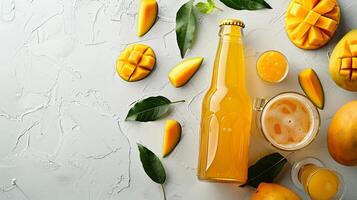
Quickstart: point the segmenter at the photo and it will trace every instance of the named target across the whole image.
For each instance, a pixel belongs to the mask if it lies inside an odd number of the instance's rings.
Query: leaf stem
[[[222,12],[223,10],[224,9],[217,7],[215,4],[214,7],[215,8],[220,11]]]
[[[163,193],[164,200],[166,200],[166,194],[163,184],[161,184],[162,189]]]
[[[181,100],[172,102],[170,103],[172,104],[185,102],[185,100]]]

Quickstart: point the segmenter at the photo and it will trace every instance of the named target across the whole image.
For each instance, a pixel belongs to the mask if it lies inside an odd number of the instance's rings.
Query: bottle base
[[[197,176],[200,181],[212,182],[225,183],[231,183],[241,185],[247,182],[246,181],[246,180],[243,181],[241,180],[230,178],[212,177],[205,177],[198,175]]]

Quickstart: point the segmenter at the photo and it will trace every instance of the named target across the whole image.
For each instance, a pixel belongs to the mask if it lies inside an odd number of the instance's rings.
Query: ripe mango
[[[163,157],[165,157],[171,153],[176,146],[180,140],[181,136],[181,127],[180,123],[174,120],[167,120],[166,122],[164,136],[162,152],[163,153]]]
[[[311,67],[300,72],[298,77],[299,83],[301,87],[307,96],[312,102],[315,106],[321,109],[323,109],[325,100],[324,99],[324,93],[322,85],[316,73]]]
[[[287,9],[286,16],[285,20],[286,26],[285,28],[289,38],[294,44],[300,48],[305,49],[316,49],[321,47],[325,45],[331,38],[334,34],[337,28],[340,21],[340,8],[338,4],[337,0],[292,0]]]
[[[357,99],[348,103],[343,106],[337,111],[333,117],[329,126],[327,140],[329,153],[333,158],[334,160],[343,165],[350,166],[357,166]]]
[[[269,183],[260,183],[256,191],[252,196],[251,200],[300,200],[300,197],[294,192],[288,188],[285,187],[277,184]]]
[[[178,64],[169,72],[168,77],[172,85],[177,88],[178,87],[180,87],[184,85],[189,81],[199,68],[200,67],[202,63],[204,58],[202,57],[197,57],[193,58],[187,59]]]
[[[154,24],[156,20],[158,13],[158,5],[156,1],[157,0],[140,0],[140,4],[139,8],[137,24],[137,35],[140,37],[146,34],[151,28]]]
[[[138,81],[144,78],[150,74],[154,67],[156,61],[156,57],[154,52],[151,47],[143,44],[135,44],[129,46],[123,51],[121,53],[116,63],[116,70],[119,76],[123,79],[130,82]]]
[[[347,90],[357,92],[357,29],[354,29],[345,35],[338,43],[335,47],[331,55],[329,63],[329,69],[330,75],[337,85]]]

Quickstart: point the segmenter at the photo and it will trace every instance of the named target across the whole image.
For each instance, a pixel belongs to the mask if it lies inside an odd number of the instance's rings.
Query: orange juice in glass
[[[344,182],[342,176],[337,172],[325,167],[322,162],[315,158],[305,158],[304,160],[297,162],[293,165],[292,172],[291,176],[294,183],[297,187],[304,190],[309,197],[313,200],[341,200],[344,192]]]
[[[234,19],[232,20],[223,20],[220,25],[219,37],[220,37],[213,69],[211,84],[209,89],[204,97],[202,106],[200,140],[198,169],[197,176],[201,180],[224,182],[230,182],[240,184],[245,183],[247,179],[248,169],[248,156],[250,132],[252,115],[252,104],[247,90],[245,86],[245,74],[244,51],[242,37],[243,22]]]

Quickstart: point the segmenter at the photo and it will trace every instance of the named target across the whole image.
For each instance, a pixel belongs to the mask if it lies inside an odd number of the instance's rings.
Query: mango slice
[[[340,21],[340,9],[337,0],[292,0],[287,9],[286,16],[285,20],[286,26],[285,28],[289,38],[294,44],[300,48],[305,49],[316,49],[321,47],[325,45],[331,38],[335,32],[337,28]]]
[[[177,88],[182,86],[186,84],[192,77],[196,72],[198,70],[202,63],[204,58],[202,57],[196,57],[194,58],[186,59],[178,64],[169,72],[168,77],[172,85]]]
[[[301,87],[307,96],[312,102],[314,105],[320,109],[323,109],[325,100],[324,97],[324,93],[322,85],[316,73],[311,67],[300,72],[298,78]]]
[[[151,28],[154,24],[156,20],[158,13],[158,5],[156,1],[157,0],[140,0],[140,4],[139,8],[137,26],[137,35],[140,37],[146,34]]]
[[[176,146],[180,140],[181,136],[181,127],[180,123],[174,120],[168,120],[166,121],[165,130],[163,144],[162,152],[164,157],[168,156],[173,150]]]
[[[331,55],[329,63],[329,67],[330,75],[337,85],[347,90],[357,92],[357,29],[354,29],[345,35],[338,43],[335,47]]]
[[[288,188],[280,185],[278,184],[270,183],[266,183],[262,182],[264,183],[260,183],[256,191],[252,196],[251,200],[300,200],[301,198],[294,192]]]
[[[154,52],[151,47],[143,44],[135,44],[129,46],[122,52],[117,60],[116,65],[116,70],[119,76],[123,79],[130,82],[141,80],[149,75],[153,69],[156,61],[156,58]]]

